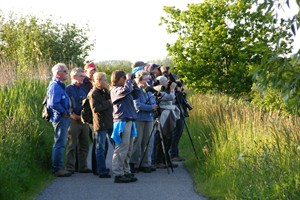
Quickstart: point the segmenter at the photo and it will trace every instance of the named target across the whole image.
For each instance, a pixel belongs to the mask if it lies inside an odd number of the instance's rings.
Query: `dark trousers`
[[[158,130],[155,134],[154,145],[155,146],[154,151],[155,152],[154,157],[154,163],[156,164],[161,163],[165,163],[165,155],[163,151],[163,149],[161,137],[159,132]],[[169,148],[170,150],[171,142],[171,138],[167,138],[166,136],[162,134],[163,142],[165,149],[166,156],[168,164],[169,162],[170,164]]]
[[[184,128],[184,118],[181,118],[176,121],[176,127],[172,135],[170,150],[170,153],[171,157],[179,157],[179,142],[183,132]]]

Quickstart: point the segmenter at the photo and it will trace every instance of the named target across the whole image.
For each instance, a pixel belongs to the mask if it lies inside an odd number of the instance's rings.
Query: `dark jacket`
[[[131,79],[126,80],[126,81],[124,86],[114,86],[111,91],[111,97],[113,105],[113,116],[114,122],[121,121],[132,121],[136,120],[137,116],[134,105],[133,101],[133,97],[131,93],[133,90]]]
[[[88,97],[93,114],[93,125],[94,131],[106,130],[114,128],[113,127],[113,119],[112,115],[113,109],[112,103],[110,101],[110,95],[108,90],[104,90],[97,88],[93,88],[88,95]]]
[[[86,98],[87,94],[86,90],[81,87],[74,84],[71,84],[66,87],[66,91],[69,96],[71,101],[71,105],[72,111],[73,112],[77,115],[80,115],[83,107],[82,104],[82,100]]]

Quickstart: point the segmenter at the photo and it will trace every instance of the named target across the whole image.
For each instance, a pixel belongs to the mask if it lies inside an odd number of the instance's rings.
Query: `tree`
[[[267,53],[274,52],[278,55],[286,55],[291,52],[291,45],[292,41],[291,37],[290,22],[281,20],[277,23],[271,12],[267,12],[267,3],[258,4],[255,0],[206,0],[202,3],[198,4],[189,4],[187,11],[182,11],[173,7],[164,7],[167,16],[161,18],[161,24],[165,24],[168,33],[175,33],[179,36],[177,40],[174,44],[167,44],[167,48],[174,61],[179,74],[185,77],[185,83],[190,87],[197,91],[206,92],[212,92],[212,91],[235,95],[248,94],[251,90],[253,82],[251,73],[260,65],[263,57]]]
[[[23,69],[29,69],[37,66],[42,62],[63,62],[68,64],[71,63],[77,65],[82,65],[89,52],[94,46],[87,35],[88,29],[87,27],[80,28],[75,24],[68,23],[66,24],[61,24],[55,23],[50,19],[39,19],[33,16],[22,16],[18,18],[13,13],[9,15],[7,20],[2,16],[0,16],[0,30],[2,31],[0,37],[0,46],[1,58],[10,61],[14,61]]]

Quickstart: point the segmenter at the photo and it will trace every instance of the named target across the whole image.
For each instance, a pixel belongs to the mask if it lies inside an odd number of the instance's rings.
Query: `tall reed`
[[[194,108],[187,119],[189,129],[198,152],[200,159],[196,160],[194,156],[190,154],[190,146],[188,138],[184,137],[182,143],[182,148],[187,159],[186,163],[197,180],[197,187],[199,191],[213,198],[228,199],[294,199],[299,197],[299,183],[300,162],[299,155],[300,151],[299,140],[299,129],[300,131],[299,119],[288,116],[281,116],[277,113],[273,112],[265,113],[258,108],[249,106],[248,103],[225,96],[220,96],[216,95],[212,96],[199,94],[194,96],[189,99]]]

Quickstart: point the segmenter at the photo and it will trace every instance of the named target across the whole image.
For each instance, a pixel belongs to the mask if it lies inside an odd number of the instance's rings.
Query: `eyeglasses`
[[[62,70],[64,71],[59,71],[61,72],[68,73],[67,70]]]

